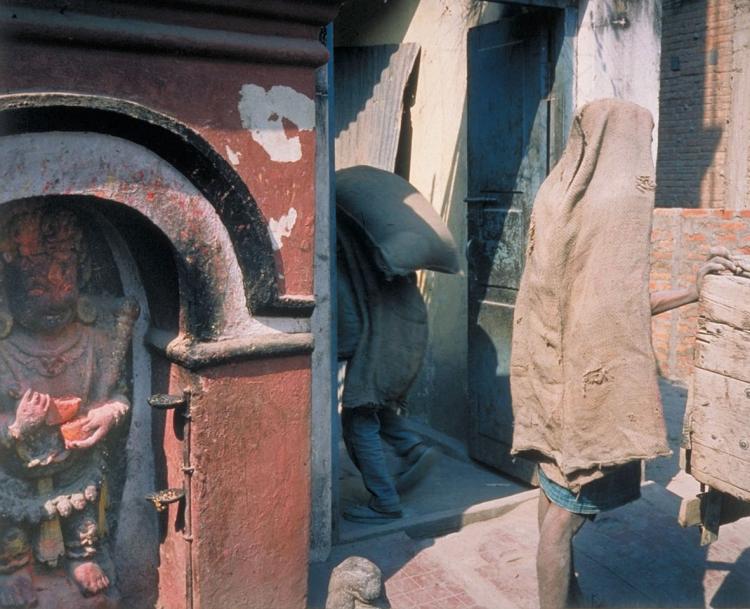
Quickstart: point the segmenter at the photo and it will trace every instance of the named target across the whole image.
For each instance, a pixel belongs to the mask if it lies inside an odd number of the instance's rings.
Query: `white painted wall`
[[[501,16],[504,4],[474,0],[352,0],[343,7],[334,28],[335,44],[339,46],[358,46],[382,44],[417,43],[421,48],[415,105],[411,109],[413,131],[409,179],[430,201],[446,222],[460,248],[466,244],[466,206],[463,200],[467,191],[466,138],[467,33],[471,27],[496,20]],[[653,153],[656,149],[660,60],[661,0],[581,0],[579,7],[579,28],[576,44],[575,106],[603,97],[615,97],[632,101],[646,107],[655,118]],[[430,327],[430,346],[424,368],[413,390],[410,401],[415,416],[461,439],[466,437],[468,418],[466,381],[468,346],[467,278],[427,272],[421,278],[423,293],[428,304]]]
[[[576,103],[577,107],[596,99],[614,97],[637,103],[651,112],[655,122],[653,151],[655,156],[657,147],[661,34],[661,0],[582,0],[579,6],[579,26],[577,40],[577,72]]]
[[[464,201],[467,191],[466,136],[467,34],[470,27],[497,19],[503,10],[501,4],[466,0],[374,0],[355,0],[343,8],[339,19],[334,26],[334,38],[336,46],[359,46],[383,44],[416,43],[421,48],[415,105],[411,108],[412,138],[409,181],[427,197],[446,223],[462,252],[466,241],[466,206]],[[425,272],[419,279],[428,308],[430,328],[430,341],[424,367],[410,395],[409,406],[411,415],[461,439],[465,439],[468,430],[467,361],[468,350],[467,333],[468,321],[466,263],[462,255],[464,277]]]

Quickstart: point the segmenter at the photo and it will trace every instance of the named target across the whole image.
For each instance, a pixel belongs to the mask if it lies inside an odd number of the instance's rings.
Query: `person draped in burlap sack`
[[[516,304],[511,364],[511,384],[514,419],[513,453],[530,458],[540,463],[539,542],[537,565],[541,608],[549,609],[579,602],[580,593],[573,570],[572,538],[587,519],[640,497],[640,461],[669,454],[657,380],[657,370],[651,342],[651,316],[697,300],[699,284],[706,273],[737,268],[724,248],[712,249],[710,260],[699,269],[695,286],[649,294],[650,237],[655,184],[651,147],[652,117],[645,108],[620,100],[598,100],[583,107],[576,115],[564,154],[538,191],[532,214],[525,267]]]

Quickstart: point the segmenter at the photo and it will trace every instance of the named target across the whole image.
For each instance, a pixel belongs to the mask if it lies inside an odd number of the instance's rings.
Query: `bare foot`
[[[92,596],[104,591],[109,585],[109,579],[99,565],[93,561],[70,561],[68,567],[69,573],[80,589],[84,596]]]
[[[28,568],[25,568],[8,575],[0,575],[0,607],[3,609],[27,609],[36,606],[37,602],[36,594],[34,589],[30,572]]]

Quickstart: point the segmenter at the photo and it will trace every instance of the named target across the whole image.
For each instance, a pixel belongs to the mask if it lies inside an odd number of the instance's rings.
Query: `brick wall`
[[[675,209],[655,209],[652,236],[652,254],[651,291],[689,286],[695,279],[695,274],[713,245],[723,245],[735,253],[750,254],[750,210],[698,209]],[[693,348],[696,323],[697,305],[693,304],[653,317],[653,343],[661,374],[670,379],[687,382],[692,370]]]
[[[725,207],[726,185],[725,167],[727,155],[728,129],[731,113],[731,75],[733,67],[733,21],[737,8],[734,0],[663,0],[659,137],[659,152],[657,166],[657,205],[673,207]]]

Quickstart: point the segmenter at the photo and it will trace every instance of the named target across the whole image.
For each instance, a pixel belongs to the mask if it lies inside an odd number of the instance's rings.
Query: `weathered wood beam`
[[[489,1],[498,3],[530,6],[546,8],[554,8],[561,9],[578,6],[576,0],[487,0]]]

